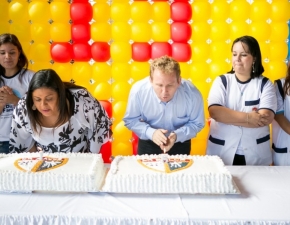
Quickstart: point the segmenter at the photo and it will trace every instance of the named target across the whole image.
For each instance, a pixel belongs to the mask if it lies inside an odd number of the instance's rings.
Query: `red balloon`
[[[110,45],[108,43],[104,42],[94,42],[91,47],[92,58],[96,61],[99,62],[105,62],[109,60],[110,58]]]
[[[189,22],[187,21],[191,20],[192,14],[192,9],[189,3],[187,2],[175,2],[171,4],[171,18],[173,21],[180,22]]]
[[[89,1],[83,2],[79,2],[73,1],[75,2],[71,4],[70,9],[70,18],[72,19],[73,23],[86,23],[90,22],[93,16],[93,10],[91,4],[87,2]]]
[[[171,45],[169,43],[165,42],[154,42],[153,44],[152,42],[151,49],[151,59],[159,58],[160,57],[165,55],[170,56],[171,56],[172,52],[171,54]]]
[[[138,153],[138,142],[139,138],[138,137],[133,131],[132,133],[132,138],[133,142],[132,140],[133,150],[133,155],[137,155]]]
[[[90,32],[90,24],[87,24],[82,23],[78,24],[73,24],[71,27],[72,40],[75,42],[87,42],[91,39]]]
[[[171,39],[175,42],[186,42],[186,43],[190,40],[192,32],[191,27],[188,23],[182,22],[173,22],[171,25]]]
[[[173,43],[172,46],[172,57],[176,60],[180,62],[186,62],[190,60],[191,58],[191,48],[189,44],[185,43]]]
[[[88,61],[92,58],[91,53],[91,46],[87,43],[74,43],[72,47],[73,49],[73,59],[76,61],[83,61],[87,62]]]
[[[143,42],[145,43],[133,43],[132,46],[132,57],[134,61],[145,62],[149,60],[150,60],[151,54],[151,47],[149,43]]]
[[[110,119],[111,117],[112,119],[112,105],[109,101],[105,100],[99,100],[100,103],[106,111]]]
[[[111,159],[110,158],[112,154],[111,142],[109,140],[108,142],[102,145],[99,153],[102,154],[102,157],[104,161],[104,163],[111,163]]]
[[[62,42],[53,42],[51,46],[50,47],[50,51],[52,59],[56,62],[63,63],[69,62],[73,58],[72,49],[72,45],[68,43]]]

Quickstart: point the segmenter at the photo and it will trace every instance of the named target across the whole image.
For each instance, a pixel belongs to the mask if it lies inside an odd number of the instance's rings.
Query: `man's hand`
[[[161,150],[165,151],[163,152],[165,153],[169,151],[175,143],[175,142],[177,138],[176,134],[172,132],[171,132],[168,137],[167,139],[167,143],[165,146],[164,144],[160,145]]]
[[[164,135],[169,131],[162,129],[157,129],[153,134],[152,141],[159,146],[164,145],[168,144],[167,143],[168,138]]]

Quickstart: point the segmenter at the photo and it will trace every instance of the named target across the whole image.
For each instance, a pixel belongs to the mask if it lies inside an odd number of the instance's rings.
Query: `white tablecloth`
[[[46,224],[75,224],[79,225],[86,224],[177,224],[196,224],[200,225],[213,224],[231,224],[246,225],[259,224],[290,225],[290,167],[255,167],[251,166],[243,167],[235,167],[229,166],[228,168],[231,172],[238,187],[241,192],[239,195],[193,195],[163,194],[165,195],[145,194],[88,193],[54,193],[36,192],[27,194],[3,193],[0,194],[0,225],[19,224],[35,224],[39,225]]]

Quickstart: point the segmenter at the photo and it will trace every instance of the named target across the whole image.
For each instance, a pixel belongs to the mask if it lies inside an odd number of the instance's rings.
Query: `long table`
[[[290,167],[280,167],[270,166],[266,167],[254,166],[227,166],[232,174],[235,182],[242,194],[224,195],[197,195],[175,194],[128,194],[106,193],[60,193],[36,192],[24,194],[8,193],[0,193],[0,224],[10,225],[11,224],[35,224],[39,225],[76,224],[76,225],[93,224],[115,225],[122,224],[126,225],[131,224],[145,225],[150,224],[154,225],[159,224],[176,224],[181,225],[186,224],[211,225],[215,224],[219,225],[223,224],[252,225],[254,224],[265,225],[271,224],[276,225],[290,225]]]

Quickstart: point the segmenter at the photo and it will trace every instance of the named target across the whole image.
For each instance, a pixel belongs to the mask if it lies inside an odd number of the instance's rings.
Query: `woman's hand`
[[[13,92],[13,90],[11,88],[7,86],[4,86],[0,88],[0,105],[12,104],[15,105],[18,103],[19,99]]]

